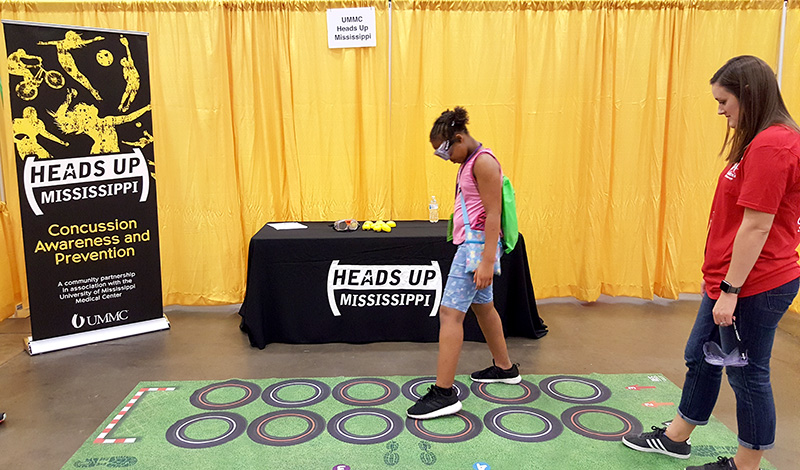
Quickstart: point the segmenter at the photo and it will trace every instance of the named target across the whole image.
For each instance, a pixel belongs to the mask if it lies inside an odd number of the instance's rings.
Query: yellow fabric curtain
[[[19,274],[16,257],[18,252],[15,247],[15,243],[13,233],[12,220],[6,203],[0,201],[0,287],[0,321],[12,315],[15,311],[16,304],[20,301],[22,295]]]
[[[786,105],[796,121],[800,122],[800,0],[790,0],[788,4],[785,37],[785,47],[783,60],[782,81],[781,91]],[[791,312],[800,313],[800,296],[797,297],[790,308]]]
[[[0,166],[3,170],[3,190],[5,197],[5,201],[0,200],[0,321],[13,315],[16,311],[16,305],[27,301],[27,284],[25,280],[24,258],[23,257],[17,189],[15,182],[14,153],[12,140],[7,137],[11,135],[11,125],[7,115],[8,111],[7,82],[4,76],[0,88],[2,97],[0,101],[0,129],[2,133],[0,137]],[[6,71],[4,37],[0,34],[0,48],[3,52],[0,56],[0,71]]]
[[[30,1],[0,1],[0,17],[7,19],[148,32],[164,295],[164,304],[198,305],[240,302],[244,296],[248,239],[267,221],[397,218],[425,219],[427,199],[436,194],[444,216],[451,210],[455,168],[432,156],[427,137],[431,124],[443,109],[463,104],[471,114],[470,132],[495,151],[517,190],[520,227],[526,239],[537,297],[571,296],[590,301],[602,294],[648,297],[698,291],[707,212],[721,159],[716,158],[725,130],[709,92],[708,79],[729,56],[746,53],[760,56],[776,68],[781,2],[748,0],[594,1],[394,1],[391,7],[377,0],[329,1]],[[10,125],[4,114],[1,144],[8,209],[0,240],[17,251],[7,258],[12,283],[0,282],[0,304],[11,297],[16,304],[25,294]],[[326,8],[375,7],[378,34],[376,48],[327,49]],[[797,0],[791,0],[783,85],[790,110],[799,116],[800,11]]]
[[[783,64],[782,85],[782,93],[787,106],[795,119],[796,120],[800,119],[800,0],[790,0],[788,4],[785,39],[785,47]]]
[[[388,95],[388,5],[371,2],[347,3],[339,2],[239,3],[228,14],[234,141],[233,154],[237,162],[238,184],[243,231],[248,238],[270,220],[333,220],[352,217],[373,218],[390,217],[389,190],[390,177],[387,171]],[[327,8],[375,7],[378,47],[368,48],[329,49],[327,43]]]
[[[242,302],[245,286],[247,246],[250,238],[265,222],[277,220],[325,220],[350,217],[389,217],[389,177],[385,169],[388,114],[388,34],[379,39],[377,49],[327,49],[326,8],[375,6],[378,31],[388,31],[388,5],[371,2],[281,1],[160,1],[36,2],[8,1],[0,3],[0,13],[4,19],[141,31],[148,31],[164,298],[164,304],[199,305]],[[15,192],[13,158],[6,159],[8,193]]]
[[[395,159],[394,203],[403,207],[424,201],[430,192],[439,195],[452,208],[454,169],[431,157],[427,137],[432,121],[446,108],[463,104],[471,114],[471,133],[494,150],[516,187],[520,231],[525,235],[537,297],[572,296],[582,300],[595,300],[600,294],[675,298],[681,292],[698,292],[706,223],[716,177],[724,162],[716,156],[725,134],[725,122],[718,118],[707,80],[730,56],[747,53],[759,56],[776,66],[781,3],[777,2],[719,1],[592,1],[538,2],[397,0],[393,2],[392,139],[398,156],[413,155],[416,163]],[[426,180],[413,177],[424,171]]]

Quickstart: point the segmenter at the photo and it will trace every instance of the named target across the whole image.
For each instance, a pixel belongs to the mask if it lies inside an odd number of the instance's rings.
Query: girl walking
[[[456,413],[463,407],[453,386],[455,379],[457,365],[463,342],[463,323],[467,310],[472,307],[493,358],[493,365],[470,376],[473,381],[488,382],[518,383],[522,380],[517,367],[509,358],[501,320],[493,304],[492,282],[501,252],[502,168],[492,152],[471,136],[467,130],[468,114],[463,107],[441,113],[430,131],[430,142],[437,156],[460,165],[457,177],[453,235],[453,241],[458,247],[451,266],[439,311],[440,323],[439,346],[436,383],[407,412],[408,417],[415,419],[429,419]],[[483,232],[485,241],[483,245],[472,243],[474,236],[470,231]],[[478,258],[477,267],[471,266]]]

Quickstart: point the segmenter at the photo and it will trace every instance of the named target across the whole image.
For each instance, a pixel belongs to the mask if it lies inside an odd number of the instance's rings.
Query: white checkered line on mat
[[[105,438],[126,414],[145,392],[164,391],[174,391],[176,387],[164,387],[162,388],[143,388],[139,390],[106,427],[93,441],[96,444],[127,444],[135,442],[137,438],[127,438],[107,439]]]

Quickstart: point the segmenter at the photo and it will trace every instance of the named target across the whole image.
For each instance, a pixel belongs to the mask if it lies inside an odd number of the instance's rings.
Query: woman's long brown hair
[[[789,113],[782,98],[775,74],[767,63],[757,57],[744,55],[732,58],[716,72],[710,80],[711,85],[717,84],[732,93],[739,100],[739,112],[738,121],[731,138],[729,127],[720,154],[724,153],[726,147],[730,146],[726,160],[731,163],[740,162],[747,147],[758,133],[773,125],[784,125],[800,133],[800,129]]]

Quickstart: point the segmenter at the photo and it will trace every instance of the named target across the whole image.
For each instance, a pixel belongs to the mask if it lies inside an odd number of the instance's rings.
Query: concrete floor
[[[0,410],[8,412],[8,420],[0,426],[0,469],[59,469],[140,380],[203,380],[331,376],[432,375],[435,371],[437,344],[402,343],[297,345],[274,344],[261,351],[252,347],[239,329],[238,306],[211,308],[169,308],[165,311],[173,327],[169,330],[30,357],[23,349],[23,338],[31,333],[28,319],[8,319],[0,323]],[[509,338],[508,344],[513,360],[520,363],[522,374],[564,374],[661,372],[677,385],[684,383],[683,348],[699,304],[697,295],[675,301],[604,298],[590,304],[567,299],[550,299],[538,302],[540,313],[551,332],[542,339]],[[777,447],[767,453],[767,458],[780,469],[796,469],[800,460],[800,407],[796,406],[800,374],[800,316],[792,314],[784,318],[776,338],[773,356],[773,383],[778,413]],[[458,373],[467,373],[486,366],[491,360],[484,343],[465,343]],[[736,430],[733,394],[726,382],[714,414],[730,428]],[[674,468],[684,468],[678,460]],[[563,470],[554,462],[554,470]]]

